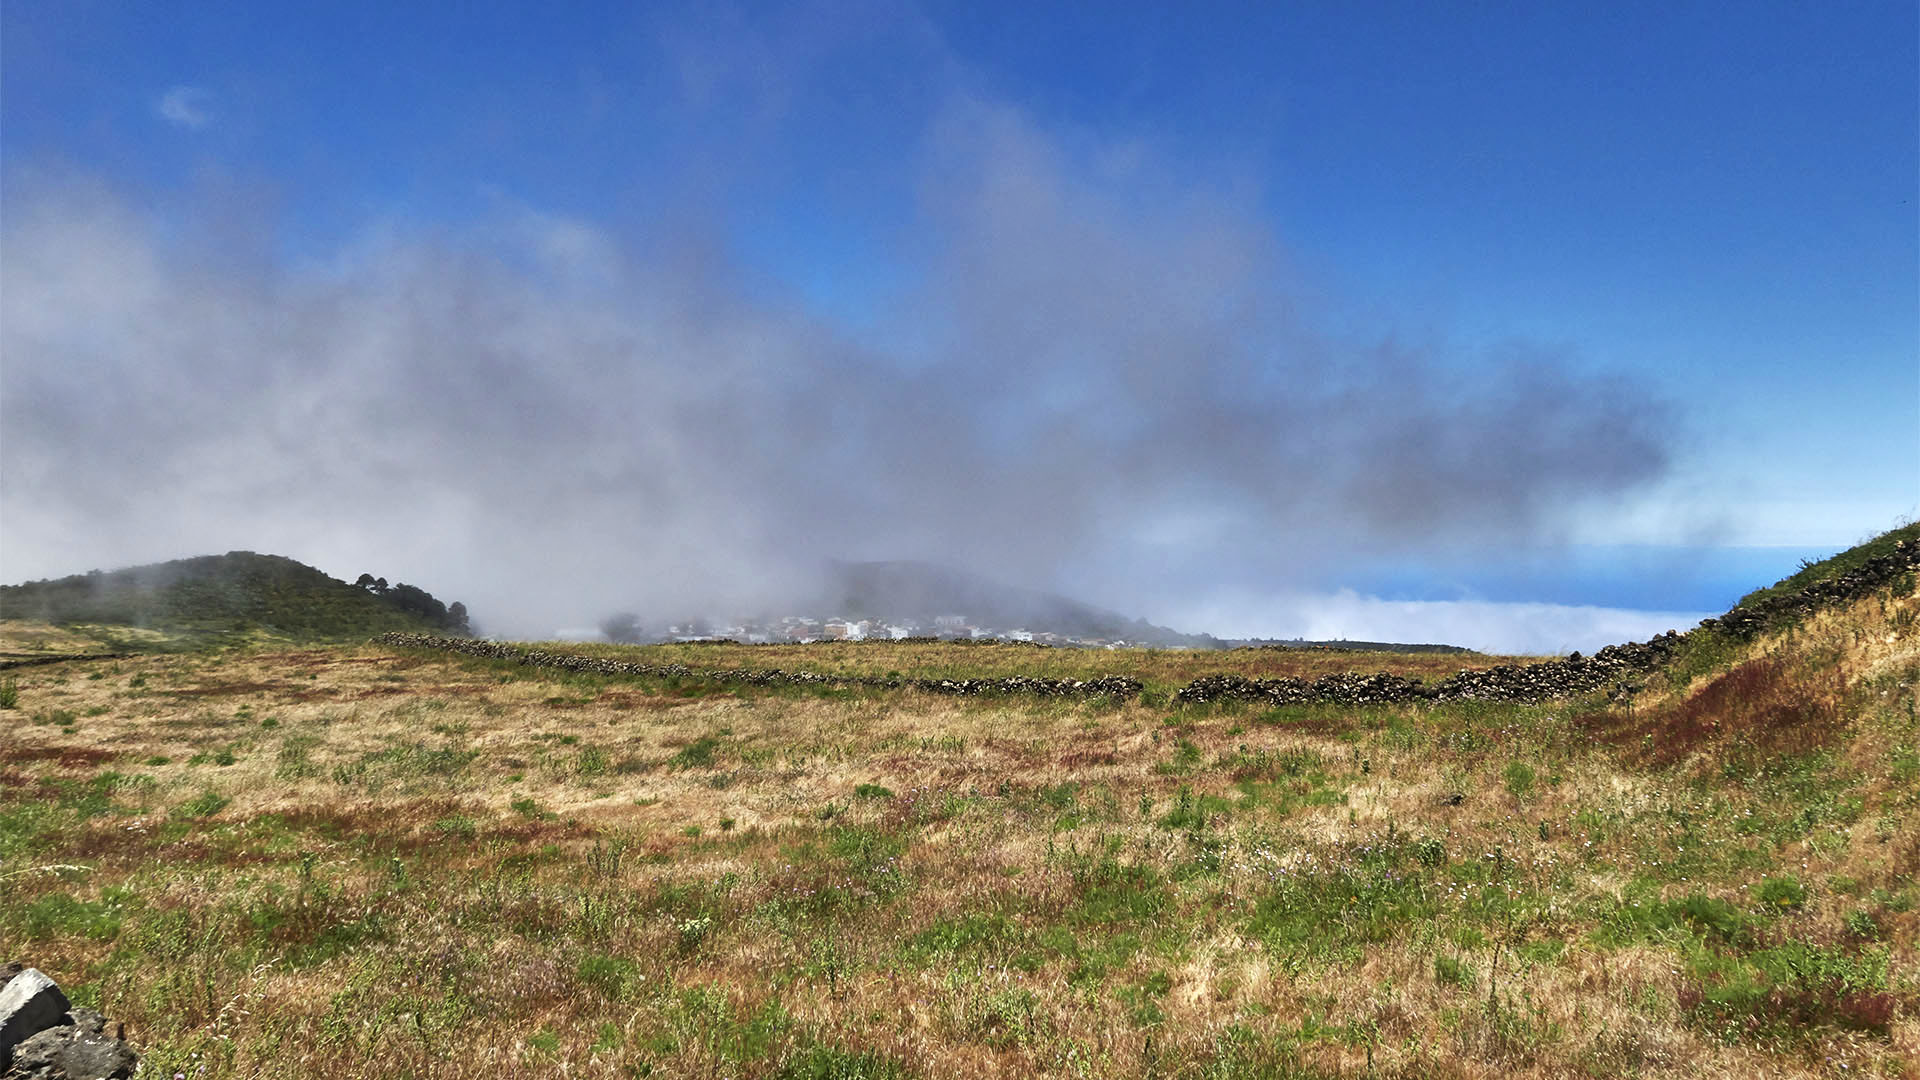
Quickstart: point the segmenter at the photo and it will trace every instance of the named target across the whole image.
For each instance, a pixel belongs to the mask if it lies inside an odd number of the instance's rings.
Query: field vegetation
[[[83,1003],[126,1022],[152,1076],[1069,1077],[1917,1076],[1920,1051],[1920,593],[1908,582],[1741,643],[1704,637],[1625,704],[1607,699],[1344,708],[965,698],[839,687],[724,688],[692,679],[607,679],[379,645],[277,646],[73,662],[8,672],[0,763],[0,954],[43,967]],[[678,646],[692,666],[887,665],[872,674],[1137,674],[1162,691],[1199,673],[1320,674],[1287,663],[1443,675],[1461,659],[1402,654],[1077,652],[926,644],[756,649]]]
[[[655,665],[680,664],[694,669],[769,668],[871,678],[935,679],[996,678],[1019,676],[1085,680],[1114,675],[1129,675],[1144,682],[1149,701],[1164,700],[1198,676],[1225,673],[1251,678],[1296,677],[1306,679],[1350,671],[1389,671],[1402,676],[1438,680],[1465,668],[1481,669],[1525,659],[1468,652],[1397,652],[1318,648],[1244,648],[1231,650],[1046,648],[1018,642],[959,642],[867,640],[755,645],[705,641],[633,646],[566,642],[544,646],[557,651],[607,657]]]

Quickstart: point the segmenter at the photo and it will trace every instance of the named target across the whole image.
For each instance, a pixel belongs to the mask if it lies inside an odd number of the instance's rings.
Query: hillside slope
[[[114,627],[154,631],[189,642],[260,635],[303,641],[354,638],[394,630],[431,630],[463,634],[469,631],[463,605],[446,606],[423,590],[405,584],[375,589],[349,584],[290,558],[236,550],[229,553],[0,587],[0,617],[66,626],[96,627],[94,636],[123,645],[132,643]]]
[[[1896,745],[1905,741],[1905,764],[1881,760],[1872,771],[1912,779],[1920,760],[1912,757],[1917,687],[1920,677],[1920,525],[1910,525],[1806,567],[1787,579],[1749,594],[1736,608],[1682,636],[1667,663],[1647,678],[1625,713],[1612,713],[1591,727],[1658,766],[1710,761],[1727,773],[1776,768],[1783,757],[1839,752],[1875,726]],[[1920,873],[1920,843],[1908,845],[1913,870]],[[1878,738],[1865,740],[1883,753],[1888,747]]]

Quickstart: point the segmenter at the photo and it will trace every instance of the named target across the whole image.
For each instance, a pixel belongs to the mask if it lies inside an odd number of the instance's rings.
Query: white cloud
[[[1158,177],[1113,177],[1014,110],[965,104],[936,124],[921,215],[900,244],[922,252],[909,315],[855,343],[810,309],[752,288],[698,211],[661,222],[672,244],[627,246],[609,228],[502,201],[490,218],[440,230],[376,222],[342,242],[337,256],[281,269],[237,251],[223,219],[153,221],[104,185],[67,181],[9,195],[9,238],[0,255],[0,418],[7,431],[0,481],[0,578],[13,579],[244,547],[302,558],[349,577],[369,569],[461,598],[491,630],[545,632],[617,609],[751,611],[785,585],[803,586],[824,558],[931,558],[1033,586],[1084,563],[1108,568],[1081,596],[1132,613],[1128,582],[1161,580],[1182,556],[1213,580],[1307,583],[1359,545],[1382,552],[1528,537],[1583,500],[1611,500],[1663,471],[1667,418],[1640,389],[1585,377],[1550,352],[1465,378],[1448,358],[1320,340],[1302,311],[1271,287],[1283,254],[1255,208],[1162,166]],[[177,86],[160,105],[171,123],[206,124],[205,92]],[[1167,619],[1183,629],[1217,629],[1209,619]]]
[[[160,98],[154,107],[159,116],[178,127],[190,130],[201,130],[209,125],[211,117],[208,107],[212,96],[202,88],[182,85],[170,88]]]

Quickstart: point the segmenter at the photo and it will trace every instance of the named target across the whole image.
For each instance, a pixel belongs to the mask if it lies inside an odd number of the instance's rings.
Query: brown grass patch
[[[0,750],[0,762],[16,763],[51,762],[62,768],[73,769],[92,769],[121,757],[115,752],[87,747],[65,746],[19,746]]]
[[[1844,688],[1837,671],[1814,671],[1772,656],[1745,662],[1717,676],[1684,699],[1643,710],[1609,710],[1580,716],[1576,721],[1582,729],[1613,744],[1635,750],[1646,763],[1658,767],[1671,766],[1714,747],[1735,746],[1765,755],[1806,753],[1834,743],[1840,735],[1840,701]]]

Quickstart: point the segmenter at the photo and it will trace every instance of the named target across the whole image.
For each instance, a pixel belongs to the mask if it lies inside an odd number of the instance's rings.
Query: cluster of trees
[[[362,574],[358,588],[290,558],[244,551],[225,553],[15,585],[0,585],[0,615],[67,625],[138,626],[191,641],[221,640],[258,631],[299,640],[348,640],[392,630],[421,630],[466,634],[471,632],[464,604],[443,605],[423,590]]]
[[[460,635],[472,635],[467,609],[464,604],[457,601],[448,606],[423,589],[403,583],[390,585],[385,578],[362,573],[353,584],[378,597],[396,610],[420,618],[447,632]]]

